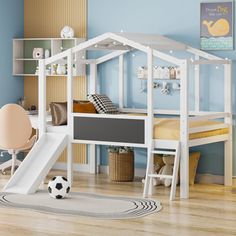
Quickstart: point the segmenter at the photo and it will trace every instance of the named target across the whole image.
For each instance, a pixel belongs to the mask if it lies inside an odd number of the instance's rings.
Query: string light
[[[173,54],[173,50],[170,50],[169,53],[172,54]]]
[[[218,70],[219,68],[219,66],[217,66],[214,68]]]

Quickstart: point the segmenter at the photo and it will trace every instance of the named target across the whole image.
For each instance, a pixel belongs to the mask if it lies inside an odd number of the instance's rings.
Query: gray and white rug
[[[99,195],[95,194],[84,193],[80,193],[74,192],[70,193],[68,197],[64,199],[52,199],[46,191],[40,191],[35,194],[28,195],[16,194],[4,193],[0,193],[0,207],[9,207],[33,210],[46,213],[54,214],[58,214],[82,216],[95,218],[100,219],[129,219],[134,218],[143,217],[156,212],[160,211],[162,207],[160,202],[147,199],[142,199],[123,197],[119,197]]]

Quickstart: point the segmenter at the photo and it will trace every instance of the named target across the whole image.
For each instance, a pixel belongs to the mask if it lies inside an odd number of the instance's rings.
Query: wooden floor
[[[173,202],[168,202],[169,193],[169,189],[162,187],[155,188],[153,199],[160,200],[163,206],[162,212],[133,220],[96,220],[88,218],[69,216],[58,216],[30,211],[4,208],[0,208],[0,236],[12,235],[17,236],[21,235],[25,236],[30,235],[62,235],[67,236],[71,235],[116,236],[166,235],[194,236],[199,235],[217,235],[221,236],[228,235],[236,235],[236,188],[232,188],[216,185],[204,185],[196,184],[191,190],[191,198],[188,200],[177,200]],[[126,183],[111,183],[106,176],[102,175],[77,174],[75,177],[75,186],[72,191],[77,191],[113,195],[141,197],[142,185],[140,182]],[[0,187],[4,186],[9,176],[4,176],[0,174]],[[53,171],[49,177],[60,174],[64,174],[63,172]]]

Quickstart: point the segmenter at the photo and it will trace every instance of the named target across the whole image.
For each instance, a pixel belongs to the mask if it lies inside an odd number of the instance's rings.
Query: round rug
[[[33,210],[48,213],[62,214],[82,216],[105,219],[125,219],[141,217],[160,211],[162,207],[160,202],[147,199],[141,199],[125,197],[121,197],[109,196],[85,193],[71,192],[67,198],[63,199],[52,199],[46,191],[40,191],[36,193],[28,195],[7,193],[0,193],[0,206],[18,208]]]

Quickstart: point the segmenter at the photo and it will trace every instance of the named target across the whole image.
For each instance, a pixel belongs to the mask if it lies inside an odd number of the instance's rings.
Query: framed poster
[[[233,35],[234,19],[233,13],[234,5],[233,1],[223,1],[219,2],[202,2],[201,5],[201,36],[200,34],[201,40],[201,50],[233,50],[234,46],[234,39]]]

